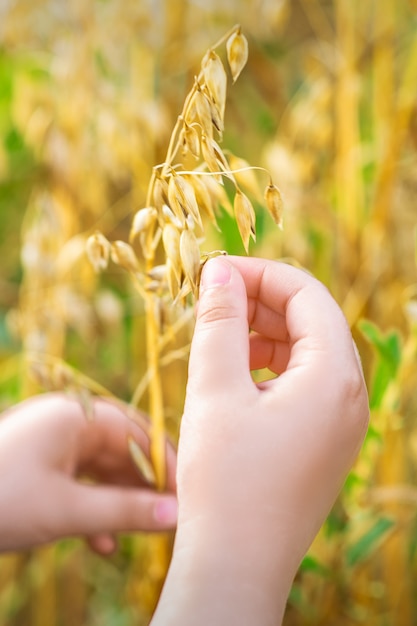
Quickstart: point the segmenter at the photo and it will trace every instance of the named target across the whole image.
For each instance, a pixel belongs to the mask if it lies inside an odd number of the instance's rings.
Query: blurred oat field
[[[48,387],[59,387],[71,372],[81,399],[88,407],[88,392],[107,392],[147,410],[145,316],[142,299],[120,267],[113,263],[100,275],[95,273],[85,254],[87,238],[98,230],[108,239],[128,241],[133,215],[144,205],[153,166],[164,160],[170,135],[206,50],[238,22],[249,42],[249,61],[235,85],[229,81],[222,146],[254,165],[267,168],[284,196],[284,229],[279,231],[255,197],[257,240],[250,243],[250,254],[285,260],[308,269],[328,286],[347,316],[359,348],[370,392],[372,419],[365,447],[319,537],[301,567],[291,592],[285,626],[329,625],[406,626],[417,623],[417,281],[416,269],[417,163],[417,10],[416,0],[233,0],[229,2],[178,0],[0,0],[0,408]],[[0,558],[0,623],[5,626],[139,626],[147,624],[165,574],[170,537],[125,537],[117,554],[107,561],[92,555],[80,541],[65,541],[55,546]],[[184,396],[190,328],[184,324],[170,339],[170,358],[163,369],[162,386],[166,429],[175,440]],[[226,209],[217,216],[221,231],[207,229],[207,248],[246,254],[236,225]]]

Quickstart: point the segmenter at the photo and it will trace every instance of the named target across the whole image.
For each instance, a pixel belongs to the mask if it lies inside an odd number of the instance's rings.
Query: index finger
[[[292,347],[302,340],[303,349],[325,350],[333,353],[344,348],[355,354],[350,329],[341,310],[325,286],[319,281],[305,271],[280,262],[257,258],[230,256],[230,261],[240,272],[245,282],[249,304],[249,324],[257,333],[278,341],[288,341]]]

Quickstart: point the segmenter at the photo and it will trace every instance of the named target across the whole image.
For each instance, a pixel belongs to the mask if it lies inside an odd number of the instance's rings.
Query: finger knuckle
[[[225,320],[236,320],[241,317],[238,311],[230,303],[214,302],[209,306],[201,307],[199,311],[199,323],[205,325],[211,325],[214,323]]]

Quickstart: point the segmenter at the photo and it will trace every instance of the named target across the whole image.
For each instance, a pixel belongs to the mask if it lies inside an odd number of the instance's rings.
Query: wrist
[[[191,523],[178,529],[173,555],[169,571],[152,626],[168,623],[185,625],[198,623],[203,626],[210,624],[226,625],[238,623],[242,625],[276,626],[282,621],[288,596],[296,569],[295,561],[287,553],[287,546],[266,546],[261,536],[245,537],[239,530],[239,524],[228,530],[223,527],[219,533],[216,529],[196,530]]]

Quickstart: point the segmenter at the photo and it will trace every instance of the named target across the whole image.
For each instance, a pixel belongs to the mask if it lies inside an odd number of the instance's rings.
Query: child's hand
[[[172,565],[154,624],[279,624],[296,569],[328,513],[359,450],[368,423],[368,401],[360,364],[347,323],[339,308],[324,286],[305,272],[283,264],[254,258],[220,257],[208,262],[203,272],[201,295],[191,353],[185,409],[181,427],[178,460],[179,521]],[[266,367],[278,376],[268,382],[254,383],[250,370]]]
[[[167,481],[169,493],[159,494],[152,490],[140,476],[129,455],[126,437],[130,434],[147,455],[149,451],[149,438],[145,430],[126,417],[121,407],[104,400],[94,400],[95,418],[88,422],[78,402],[59,394],[46,394],[29,399],[10,410],[0,421],[0,551],[16,550],[51,541],[66,536],[85,536],[95,551],[105,554],[112,551],[116,544],[114,534],[120,531],[157,530],[172,528],[176,522],[175,474],[176,460],[173,448],[167,445]],[[89,482],[79,482],[80,477],[87,477]]]

